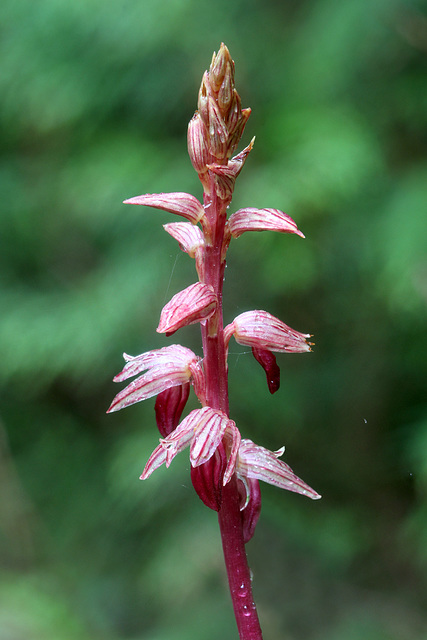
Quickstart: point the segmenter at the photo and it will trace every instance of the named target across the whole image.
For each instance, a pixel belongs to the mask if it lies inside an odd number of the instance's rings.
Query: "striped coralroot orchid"
[[[176,455],[189,446],[192,483],[198,495],[210,509],[217,511],[230,589],[240,640],[261,640],[262,634],[252,594],[251,578],[244,546],[253,536],[261,508],[260,480],[316,500],[321,496],[299,478],[288,465],[279,459],[285,449],[274,452],[241,437],[239,429],[229,415],[227,364],[228,347],[231,336],[240,344],[251,347],[254,356],[264,369],[269,390],[273,394],[279,389],[280,371],[274,353],[302,353],[311,351],[310,335],[296,331],[265,311],[248,311],[239,315],[224,328],[223,323],[222,294],[226,254],[230,241],[249,231],[274,231],[305,237],[291,217],[276,209],[241,209],[227,216],[237,178],[253,148],[254,140],[242,151],[233,157],[250,114],[250,109],[243,109],[234,82],[234,63],[223,43],[203,76],[198,98],[198,108],[188,126],[188,149],[191,162],[203,186],[203,204],[192,195],[180,192],[142,195],[128,199],[125,203],[143,205],[184,217],[186,221],[166,223],[163,228],[179,243],[180,248],[195,260],[198,282],[175,294],[162,310],[157,331],[170,335],[182,327],[199,323],[202,337],[203,359],[178,343],[134,357],[124,354],[126,365],[113,381],[120,382],[134,378],[114,399],[108,411],[112,412],[157,395],[155,407],[157,425],[162,437],[143,470],[141,479],[146,479],[161,465],[169,466]],[[181,420],[190,391],[191,385],[201,405]]]

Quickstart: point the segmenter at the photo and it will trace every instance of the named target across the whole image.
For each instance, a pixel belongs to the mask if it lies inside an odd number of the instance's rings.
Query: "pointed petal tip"
[[[109,407],[106,412],[106,414],[109,414],[114,412],[118,410],[115,406],[113,402]]]
[[[306,497],[308,497],[313,500],[318,500],[322,498],[323,497],[319,494],[313,489],[308,485],[307,486],[304,482],[305,488],[301,488],[295,492]]]

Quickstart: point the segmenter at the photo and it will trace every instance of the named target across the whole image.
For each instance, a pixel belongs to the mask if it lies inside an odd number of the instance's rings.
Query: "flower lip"
[[[252,352],[255,358],[263,368],[265,371],[269,390],[272,395],[277,392],[280,386],[280,369],[277,364],[275,356],[271,351],[254,347],[252,347]]]

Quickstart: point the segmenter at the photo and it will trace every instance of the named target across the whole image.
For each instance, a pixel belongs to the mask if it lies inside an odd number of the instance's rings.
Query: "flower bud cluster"
[[[237,147],[251,112],[250,108],[242,109],[240,97],[235,88],[234,77],[234,63],[226,46],[222,43],[218,53],[214,53],[209,71],[204,72],[198,98],[198,109],[189,124],[188,131],[188,148],[190,159],[202,182],[206,191],[210,190],[210,178],[208,172],[212,165],[226,165]]]

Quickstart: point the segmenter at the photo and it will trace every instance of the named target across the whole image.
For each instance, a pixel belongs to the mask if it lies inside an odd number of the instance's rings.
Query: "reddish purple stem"
[[[227,203],[217,198],[213,177],[211,178],[211,195],[205,194],[204,201],[206,214],[212,229],[212,240],[205,248],[205,283],[213,287],[218,299],[218,309],[202,328],[204,359],[203,363],[206,382],[206,398],[208,406],[222,411],[229,415],[227,367],[223,333],[222,296],[225,262],[222,258],[222,250]],[[251,581],[245,547],[239,496],[236,475],[223,489],[221,506],[218,516],[225,562],[236,621],[239,633],[240,640],[263,640],[257,612],[253,599]]]

